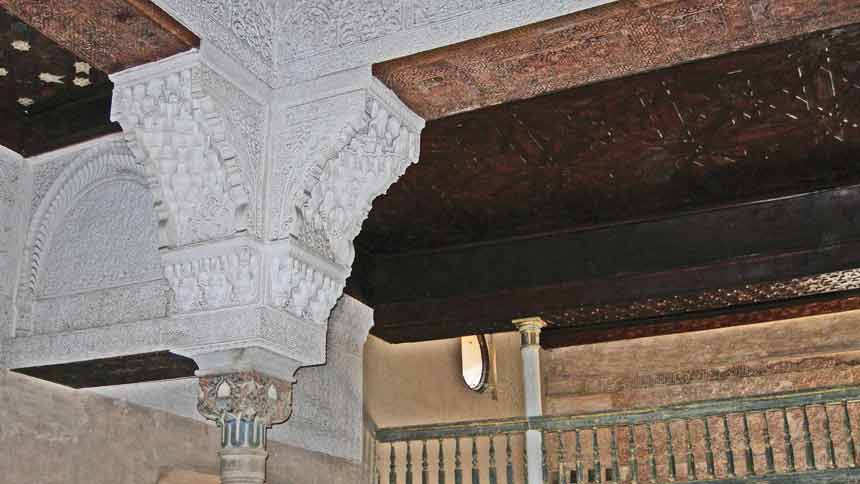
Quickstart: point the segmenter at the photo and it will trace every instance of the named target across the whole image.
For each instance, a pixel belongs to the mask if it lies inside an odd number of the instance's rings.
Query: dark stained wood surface
[[[13,369],[13,371],[74,388],[86,388],[154,381],[178,378],[193,377],[198,367],[192,359],[165,351],[109,358],[35,367]]]
[[[422,116],[432,119],[514,100],[525,99],[603,80],[639,73],[790,38],[806,33],[832,28],[860,21],[860,1],[848,0],[621,0],[611,4],[517,29],[379,64],[374,67],[374,73]]]
[[[860,182],[860,26],[855,25],[752,50],[458,115],[430,122],[422,135],[421,159],[385,195],[377,199],[357,241],[365,251],[376,254],[405,253],[620,222]]]
[[[389,341],[402,342],[511,330],[511,319],[539,315],[551,322],[555,336],[545,341],[589,342],[613,335],[619,338],[684,331],[699,328],[694,321],[717,317],[724,313],[760,312],[763,304],[770,308],[769,317],[792,316],[794,310],[779,311],[779,307],[793,308],[806,298],[857,292],[860,285],[860,185],[800,195],[594,229],[551,234],[448,249],[375,258],[365,277],[371,282],[365,291],[375,308],[375,334]],[[731,324],[724,319],[713,324]]]
[[[118,126],[109,121],[109,111],[112,86],[105,73],[92,66],[87,70],[81,64],[77,70],[75,64],[85,61],[62,48],[19,19],[0,8],[0,67],[4,73],[0,78],[0,144],[27,156],[44,152],[118,130]],[[42,79],[46,74],[54,77]]]

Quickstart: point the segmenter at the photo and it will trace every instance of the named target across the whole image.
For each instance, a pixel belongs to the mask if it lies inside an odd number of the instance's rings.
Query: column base
[[[241,448],[230,448],[219,451],[221,470],[221,484],[264,484],[266,472],[266,461],[269,453],[263,449]]]

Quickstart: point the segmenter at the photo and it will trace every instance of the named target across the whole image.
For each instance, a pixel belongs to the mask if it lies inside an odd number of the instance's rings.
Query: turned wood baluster
[[[787,468],[788,472],[795,472],[796,470],[794,451],[787,415],[787,409],[783,408],[781,409],[783,424],[783,430],[784,444],[786,455]]]
[[[802,428],[804,443],[806,465],[806,469],[815,470],[816,466],[813,443],[812,442],[807,409],[806,405],[800,406],[802,413]]]
[[[568,476],[561,472],[562,466],[565,460],[565,448],[564,435],[562,431],[558,431],[557,434],[558,441],[557,450],[557,467],[559,470],[559,484],[568,484]]]
[[[437,473],[438,477],[437,480],[438,484],[445,484],[446,478],[446,467],[444,455],[444,444],[443,439],[440,438],[438,441],[438,466]]]
[[[742,415],[744,446],[744,454],[746,471],[746,475],[753,476],[755,475],[754,459],[749,430],[748,415],[744,413]]]
[[[672,439],[671,426],[670,421],[665,421],[666,430],[667,452],[668,461],[668,465],[669,481],[676,481],[676,465],[674,452]]]
[[[686,458],[687,470],[687,481],[693,481],[697,480],[697,476],[695,462],[695,458],[693,450],[691,433],[688,419],[684,419],[685,431]]]
[[[843,401],[841,406],[843,410],[843,431],[846,437],[847,449],[849,463],[849,467],[856,467],[857,464],[855,451],[856,449],[849,413],[847,401]]]
[[[580,430],[576,428],[575,433],[575,439],[576,461],[576,480],[578,484],[586,480],[583,475],[584,469],[584,464],[582,458],[582,450],[580,434]]]
[[[706,474],[709,479],[715,479],[715,466],[712,442],[708,417],[703,417],[704,429],[705,450],[706,468]]]
[[[774,454],[770,435],[768,417],[766,411],[762,412],[763,426],[763,436],[765,444],[766,474],[770,474],[775,472]]]
[[[735,477],[734,457],[730,432],[727,415],[722,415],[722,419],[724,442],[724,449],[727,477]]]
[[[421,465],[422,469],[422,484],[429,484],[429,467],[426,440],[422,440],[422,453],[421,457],[422,461]]]
[[[478,459],[478,453],[477,448],[476,437],[473,436],[471,440],[472,442],[471,457],[472,455],[471,482],[473,484],[480,484],[480,473]]]
[[[630,458],[630,475],[632,484],[638,484],[638,458],[637,453],[638,451],[635,439],[635,425],[628,425],[628,446]]]
[[[488,471],[490,484],[497,484],[496,454],[495,447],[495,435],[491,434],[489,437],[489,469]]]
[[[411,446],[411,442],[407,440],[406,445],[406,479],[405,477],[406,484],[413,484],[413,476]]]
[[[506,484],[514,484],[514,476],[512,454],[511,442],[511,438],[510,433],[506,434]]]
[[[827,466],[832,469],[836,467],[835,456],[835,451],[831,433],[830,422],[826,404],[822,405],[822,410],[824,414],[824,429],[825,449],[827,461]]]
[[[541,436],[542,465],[542,478],[544,483],[549,483],[549,477],[548,456],[546,444],[548,434],[542,431]]]
[[[612,426],[614,427],[610,427],[610,433],[611,437],[610,444],[611,455],[612,477],[612,481],[617,483],[620,482],[620,469],[618,457],[618,452],[616,431],[616,427]]]
[[[463,481],[462,468],[461,450],[460,443],[460,438],[456,436],[455,441],[455,465],[454,476],[455,484],[462,484]]]
[[[599,484],[602,482],[601,470],[601,462],[599,445],[598,434],[598,430],[595,426],[592,430],[593,461],[595,478],[595,482]]]
[[[650,479],[652,483],[657,483],[657,470],[655,453],[652,428],[650,423],[646,424],[647,432],[647,449],[649,460],[650,475]]]
[[[396,484],[397,480],[396,469],[396,463],[395,444],[392,442],[390,445],[389,466],[390,470],[389,471],[389,484]]]

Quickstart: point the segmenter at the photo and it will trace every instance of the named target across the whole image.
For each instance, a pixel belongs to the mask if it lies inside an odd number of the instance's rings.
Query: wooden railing
[[[691,482],[695,481],[752,482],[860,482],[856,439],[860,437],[860,387],[842,388],[703,402],[631,411],[556,417],[521,418],[443,425],[380,429],[376,433],[374,482],[380,484],[502,484],[525,483],[523,434],[528,430],[541,430],[543,437],[544,482],[549,484]]]

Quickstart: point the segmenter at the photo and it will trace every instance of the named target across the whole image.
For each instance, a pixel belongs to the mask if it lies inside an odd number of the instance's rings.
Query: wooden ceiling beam
[[[429,120],[520,99],[525,99],[609,79],[618,78],[784,40],[808,33],[842,26],[860,21],[860,4],[854,0],[731,0],[621,0],[603,6],[520,28],[374,65],[374,73],[414,110]]]
[[[838,299],[826,306],[819,302],[803,311],[796,308],[807,298],[828,297],[860,291],[860,184],[792,196],[586,230],[515,239],[495,243],[392,256],[379,256],[357,273],[363,297],[376,308],[374,334],[395,343],[510,330],[513,318],[540,315],[553,323],[546,345],[597,341],[602,333],[629,337],[690,330],[710,324],[689,322],[717,318],[724,313],[760,312],[767,306],[769,317],[779,319],[781,306],[785,315],[806,313],[840,306]],[[561,337],[561,328],[570,329]]]

